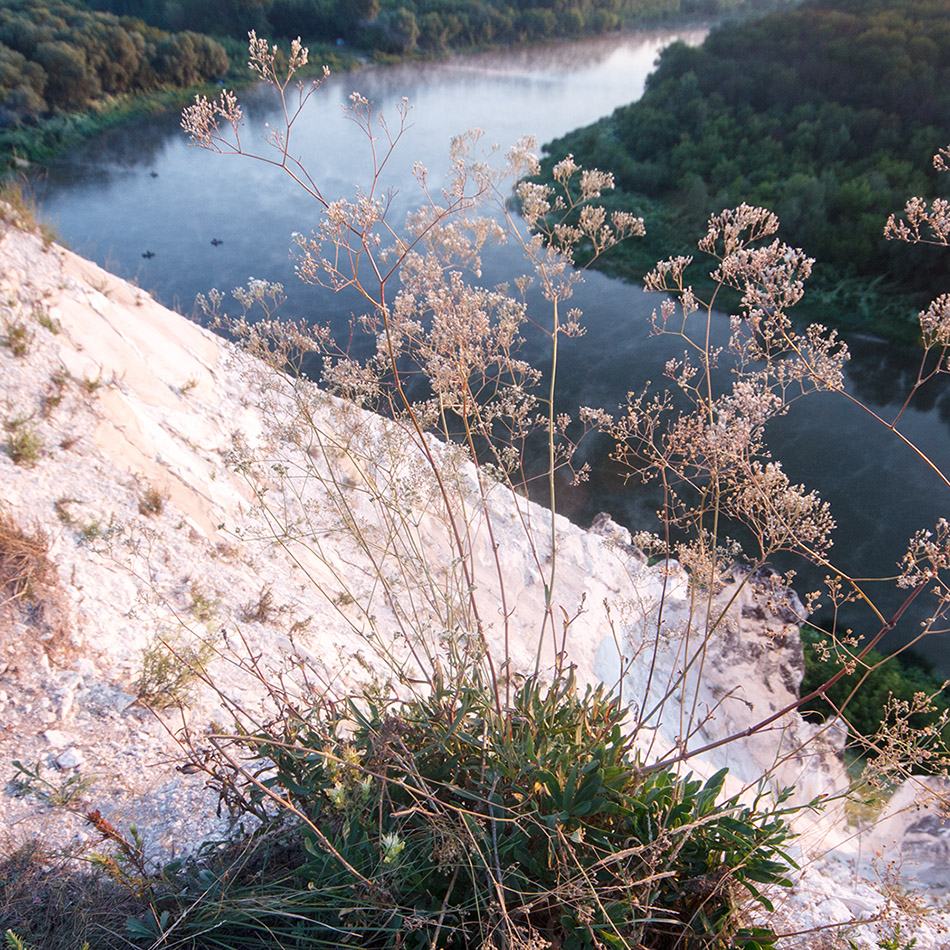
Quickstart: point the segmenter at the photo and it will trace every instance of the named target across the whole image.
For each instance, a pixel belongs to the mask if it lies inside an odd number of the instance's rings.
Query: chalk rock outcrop
[[[183,769],[175,738],[185,727],[194,744],[224,709],[267,714],[260,676],[284,676],[289,689],[347,690],[371,673],[418,662],[470,635],[474,610],[489,651],[508,660],[509,673],[549,667],[563,650],[582,684],[605,681],[629,703],[643,756],[709,775],[727,764],[737,793],[767,773],[774,788],[795,784],[804,800],[842,788],[844,779],[835,744],[791,709],[801,677],[800,603],[770,577],[750,577],[737,570],[706,590],[673,561],[650,565],[625,531],[605,517],[591,533],[501,488],[480,483],[464,453],[330,397],[307,382],[286,378],[74,254],[11,230],[0,241],[0,308],[6,327],[23,326],[28,344],[23,352],[0,346],[0,390],[7,432],[27,440],[0,453],[0,516],[39,543],[49,569],[25,596],[5,596],[0,626],[0,760],[19,759],[53,785],[86,800],[116,826],[136,821],[155,852],[167,855],[220,829],[201,777]],[[59,843],[88,834],[77,817],[49,823],[47,806],[11,787],[0,798],[0,823],[11,830],[11,848],[31,835],[59,836]],[[153,660],[169,648],[208,674],[207,682],[178,683]],[[426,455],[437,459],[445,484],[435,482]],[[141,702],[164,691],[177,703]],[[294,687],[292,673],[303,668],[310,679]]]

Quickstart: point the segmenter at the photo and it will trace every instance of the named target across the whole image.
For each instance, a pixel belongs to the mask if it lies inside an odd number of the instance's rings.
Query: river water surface
[[[37,183],[44,211],[71,248],[125,277],[134,278],[162,301],[191,314],[195,295],[215,287],[228,291],[253,277],[283,282],[289,298],[281,311],[346,328],[355,300],[322,292],[296,281],[288,251],[292,232],[308,232],[317,221],[317,208],[283,173],[263,164],[192,149],[180,129],[177,112],[131,122],[73,150]],[[704,30],[652,31],[549,47],[456,57],[444,63],[373,67],[327,79],[295,129],[293,147],[328,196],[352,196],[355,187],[366,182],[368,151],[362,134],[343,114],[342,103],[357,89],[396,122],[395,103],[407,96],[411,106],[410,124],[384,180],[394,189],[393,220],[400,220],[419,192],[410,172],[416,160],[427,166],[434,181],[447,168],[449,139],[471,127],[483,129],[486,142],[508,145],[527,132],[543,143],[638,97],[660,49],[676,38],[700,43]],[[910,534],[950,513],[950,491],[885,429],[843,398],[825,395],[802,400],[768,430],[770,446],[794,482],[802,482],[831,503],[838,523],[833,554],[843,569],[861,577],[894,575]],[[660,380],[664,363],[683,349],[672,341],[649,336],[648,317],[658,301],[635,286],[591,272],[571,303],[583,309],[587,335],[565,343],[559,375],[562,406],[592,405],[612,409],[649,380]],[[599,446],[589,457],[595,471],[589,485],[561,490],[558,506],[580,524],[604,508],[632,528],[656,528],[656,494],[623,482]],[[870,339],[853,339],[848,389],[884,418],[895,414],[916,372],[916,357]],[[950,394],[939,384],[927,390],[902,419],[902,432],[925,447],[942,470],[950,472]],[[266,123],[279,123],[273,92],[259,87],[240,96],[249,122],[244,140],[259,147]],[[513,250],[499,249],[487,256],[483,282],[511,280],[524,266]],[[920,649],[945,672],[950,672],[950,653],[943,637],[932,637]],[[892,647],[913,637],[924,614],[916,609],[892,637]],[[891,583],[872,590],[886,610],[895,610],[903,596]],[[858,633],[872,634],[879,626],[865,613],[850,611],[846,617]],[[802,568],[796,585],[801,592],[818,588],[825,572]],[[724,341],[729,322],[724,315],[715,330]]]

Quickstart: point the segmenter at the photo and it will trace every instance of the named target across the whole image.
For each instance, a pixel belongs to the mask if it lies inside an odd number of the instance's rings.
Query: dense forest
[[[660,19],[714,17],[755,12],[793,4],[796,0],[90,0],[91,6],[117,14],[139,16],[151,24],[169,30],[193,30],[218,35],[223,34],[243,38],[252,27],[261,35],[291,38],[300,35],[307,41],[343,39],[369,50],[403,54],[418,51],[439,51],[485,45],[518,43],[604,32],[634,23]]]
[[[949,284],[946,255],[883,240],[883,222],[912,195],[934,196],[941,184],[930,166],[935,149],[950,142],[950,0],[812,0],[795,9],[715,29],[700,48],[676,44],[665,51],[642,99],[547,146],[553,161],[571,151],[582,162],[613,171],[622,193],[614,199],[645,214],[652,241],[605,262],[606,267],[640,276],[658,254],[664,256],[695,241],[709,213],[744,201],[769,207],[781,217],[785,241],[802,247],[818,261],[809,299],[812,313],[838,325],[871,329],[905,340],[913,336],[916,306]]]
[[[220,42],[194,31],[167,32],[136,19],[93,10],[73,0],[4,0],[0,7],[0,167],[19,158],[43,159],[77,135],[94,131],[103,123],[120,118],[127,103],[186,89],[224,76],[229,67],[229,57]]]
[[[228,57],[221,45],[208,37],[191,31],[168,33],[139,21],[85,9],[81,5],[63,0],[4,0],[0,10],[0,121],[5,125],[57,110],[82,110],[103,96],[152,90],[164,85],[189,86],[224,75],[228,67]]]
[[[229,83],[249,79],[245,63],[248,30],[273,38],[301,37],[309,44],[326,44],[316,58],[338,65],[334,44],[342,43],[360,55],[430,55],[453,49],[524,42],[605,32],[632,23],[668,18],[745,14],[792,4],[798,0],[87,0],[3,0],[0,10],[0,164],[16,155],[42,160],[76,134],[87,134],[135,109],[147,94],[153,103],[170,101],[161,97],[228,74]]]

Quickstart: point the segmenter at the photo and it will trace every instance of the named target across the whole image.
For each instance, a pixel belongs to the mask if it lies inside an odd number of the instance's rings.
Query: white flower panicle
[[[765,209],[743,203],[734,209],[727,209],[711,217],[708,223],[707,233],[699,243],[699,249],[705,253],[721,259],[735,253],[751,244],[775,233],[779,227],[779,220],[773,213]]]
[[[925,346],[929,348],[936,346],[943,348],[950,347],[950,294],[942,294],[930,303],[928,307],[919,313],[919,320]]]
[[[278,74],[276,62],[279,51],[276,44],[272,46],[265,39],[257,37],[256,32],[252,30],[249,34],[249,54],[248,67],[263,81],[284,87],[294,74],[308,63],[309,49],[303,46],[300,37],[293,39],[284,77]],[[329,74],[328,68],[324,65],[324,76]]]
[[[893,214],[887,220],[883,235],[888,239],[894,239],[909,243],[929,243],[947,246],[950,236],[950,201],[936,197],[930,204],[922,198],[916,197],[907,201],[904,211],[904,218],[898,218]]]
[[[947,599],[950,594],[946,581],[941,579],[941,573],[946,571],[950,565],[950,521],[941,517],[933,530],[921,529],[910,539],[908,550],[901,562],[901,572],[898,584],[903,588],[912,588],[923,582],[938,581],[942,598]]]
[[[186,108],[182,113],[181,127],[189,137],[191,144],[215,152],[233,152],[237,153],[241,152],[240,129],[244,124],[244,116],[235,96],[231,91],[225,90],[215,99],[210,101],[207,97],[196,94],[194,104]],[[230,130],[231,137],[227,137],[225,126]]]

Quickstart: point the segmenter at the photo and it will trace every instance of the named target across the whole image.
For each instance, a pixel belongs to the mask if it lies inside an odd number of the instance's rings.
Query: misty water
[[[295,279],[289,252],[292,232],[310,232],[319,209],[282,171],[247,159],[214,155],[189,146],[174,112],[133,121],[73,150],[36,182],[45,212],[69,247],[153,292],[158,299],[191,315],[195,296],[215,287],[228,291],[254,277],[284,283],[288,298],[280,313],[328,323],[345,333],[356,300],[307,287]],[[294,130],[293,149],[328,196],[352,196],[355,186],[367,182],[368,149],[360,131],[344,117],[342,103],[357,89],[396,122],[395,104],[406,96],[412,107],[408,127],[384,179],[394,191],[392,219],[399,222],[418,199],[412,163],[422,161],[434,180],[447,168],[450,137],[473,127],[485,130],[484,142],[506,146],[528,132],[543,143],[638,97],[660,49],[676,38],[700,43],[703,30],[651,31],[548,47],[455,57],[443,63],[375,67],[329,77]],[[772,451],[793,481],[818,490],[831,504],[838,523],[832,555],[842,569],[861,577],[893,576],[910,535],[950,512],[950,491],[879,423],[841,397],[822,395],[801,400],[767,431]],[[659,300],[635,286],[591,272],[570,303],[583,309],[587,335],[564,343],[559,374],[561,407],[588,405],[612,409],[651,380],[661,380],[664,363],[683,349],[672,340],[651,336],[647,318]],[[607,510],[632,529],[657,527],[655,491],[626,483],[610,462],[602,442],[587,451],[594,472],[588,484],[560,487],[559,508],[576,522],[586,525],[597,511]],[[916,375],[917,357],[872,339],[856,338],[848,371],[849,391],[886,419],[896,413]],[[941,469],[950,470],[950,395],[939,380],[920,395],[902,420],[902,432],[926,449]],[[266,123],[278,123],[274,93],[259,87],[241,94],[248,122],[244,140],[259,148]],[[487,255],[483,283],[511,280],[525,267],[513,248],[500,248]],[[897,609],[904,594],[891,583],[869,586],[885,613]],[[945,672],[950,672],[950,655],[942,637],[932,637],[920,649]],[[891,638],[892,647],[914,636],[924,615],[920,604]],[[861,634],[873,635],[879,626],[867,613],[845,608],[845,619]],[[801,593],[819,588],[825,572],[801,566],[795,586]],[[724,341],[729,319],[720,315],[715,331]],[[526,355],[544,362],[529,340]]]

